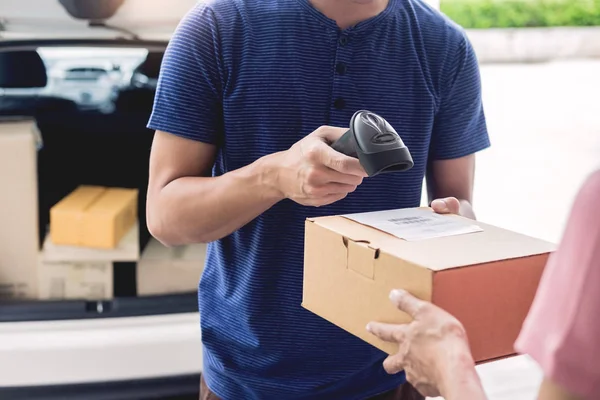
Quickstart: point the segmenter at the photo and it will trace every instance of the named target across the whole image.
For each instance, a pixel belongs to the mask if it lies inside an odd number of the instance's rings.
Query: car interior
[[[80,109],[76,101],[62,97],[58,94],[3,94],[0,113],[5,117],[29,116],[34,118],[41,137],[41,147],[38,153],[39,227],[41,247],[48,227],[50,208],[80,185],[114,186],[139,189],[140,248],[144,248],[150,236],[145,223],[145,195],[148,177],[148,162],[153,132],[145,127],[152,109],[154,89],[150,87],[132,87],[126,86],[117,90],[114,100],[114,111],[108,113],[95,109]],[[4,89],[40,89],[46,87],[48,80],[46,66],[36,49],[0,52],[0,86]],[[154,80],[158,77],[162,53],[153,51],[136,67],[136,72]],[[129,296],[136,295],[126,281],[117,285],[120,289],[116,295]]]
[[[158,243],[147,230],[145,213],[149,158],[154,132],[146,127],[151,114],[161,63],[169,38],[181,19],[197,0],[5,0],[0,3],[0,139],[9,146],[0,149],[3,168],[20,168],[3,176],[3,207],[0,220],[9,222],[0,233],[0,279],[0,337],[5,346],[0,351],[0,399],[198,399],[202,360],[197,293],[197,287],[204,251],[200,246],[174,275],[166,266],[184,249],[159,250],[164,258],[153,271],[140,273],[140,262],[149,248]],[[58,277],[41,278],[45,256],[50,236],[50,209],[84,185],[137,190],[137,220],[126,236],[135,237],[135,255],[122,260],[109,251],[102,262],[85,259],[97,249],[83,248],[83,257],[69,261],[58,257]],[[165,272],[177,277],[167,284],[160,278]],[[91,278],[85,276],[102,264],[102,273]],[[111,289],[98,295],[94,284]],[[146,287],[141,287],[140,276],[145,276]],[[67,253],[77,247],[64,246]],[[51,293],[41,294],[40,286]]]
[[[139,249],[143,250],[151,237],[146,225],[145,208],[149,161],[153,132],[145,126],[151,114],[156,86],[166,42],[127,42],[123,47],[114,42],[90,41],[49,40],[32,43],[0,43],[0,134],[6,122],[22,119],[32,120],[39,136],[37,163],[39,248],[41,248],[48,231],[51,207],[81,185],[93,185],[138,189]],[[114,298],[107,300],[41,300],[0,298],[0,322],[76,320],[197,312],[196,292],[149,296],[136,296],[136,262],[115,262],[113,274]],[[53,67],[61,63],[42,57],[47,48],[55,52],[67,49],[69,54],[99,49],[119,66],[112,72],[115,77],[109,82],[88,78],[75,82],[64,78],[52,84]],[[173,390],[178,398],[188,393],[196,394],[198,376],[178,377]],[[8,398],[37,398],[35,393],[44,392],[41,398],[47,398],[48,388],[33,388],[24,394],[16,389],[7,394]],[[90,92],[103,85],[108,87],[92,108],[89,104]],[[90,398],[87,394],[99,395],[107,385],[88,387],[77,398]],[[113,386],[112,393],[126,393],[122,386]],[[121,59],[121,53],[129,51],[136,55]],[[64,393],[53,388],[60,398],[66,398]],[[130,394],[132,398],[141,398],[139,393]],[[170,386],[164,382],[159,385],[163,389]],[[166,395],[159,398],[171,398]]]

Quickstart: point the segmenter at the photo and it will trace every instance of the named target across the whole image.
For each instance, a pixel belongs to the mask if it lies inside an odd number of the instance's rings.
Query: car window
[[[74,47],[63,48],[51,47],[43,47],[36,50],[45,64],[48,78],[46,87],[40,88],[10,88],[0,89],[0,96],[47,96],[63,98],[75,102],[80,109],[95,109],[107,112],[111,112],[119,92],[129,87],[139,87],[139,82],[149,81],[150,78],[140,78],[137,69],[147,56],[149,50],[142,48],[96,48]]]

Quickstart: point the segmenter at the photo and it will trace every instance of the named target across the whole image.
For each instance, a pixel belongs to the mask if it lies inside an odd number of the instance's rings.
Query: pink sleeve
[[[550,256],[534,301],[515,345],[516,351],[528,354],[539,363],[546,377],[570,392],[586,399],[600,399],[600,170],[589,178],[580,191],[576,199],[561,242],[556,252]]]

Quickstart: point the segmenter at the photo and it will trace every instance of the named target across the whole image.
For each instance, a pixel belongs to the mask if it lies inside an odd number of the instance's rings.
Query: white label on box
[[[481,227],[463,220],[439,214],[423,209],[399,209],[385,211],[343,215],[347,218],[362,224],[367,225],[408,241],[413,241],[478,232],[482,231]]]

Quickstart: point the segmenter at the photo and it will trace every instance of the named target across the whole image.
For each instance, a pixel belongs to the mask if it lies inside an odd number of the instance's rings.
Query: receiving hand
[[[410,323],[401,325],[387,324],[372,322],[367,326],[367,330],[382,340],[399,344],[399,350],[397,354],[388,357],[383,364],[385,369],[390,375],[405,370],[408,381],[424,396],[437,397],[442,393],[444,384],[450,379],[449,374],[454,374],[455,370],[474,368],[474,364],[470,351],[465,331],[461,323],[451,315],[431,303],[417,299],[403,290],[393,290],[390,296],[391,300],[400,310],[410,315],[414,319]]]
[[[345,198],[349,193],[353,192],[367,175],[357,158],[347,156],[332,149],[329,145],[341,137],[348,129],[323,126],[295,144],[290,149],[279,154],[277,185],[283,196],[303,205],[312,206],[322,206],[330,204]]]

